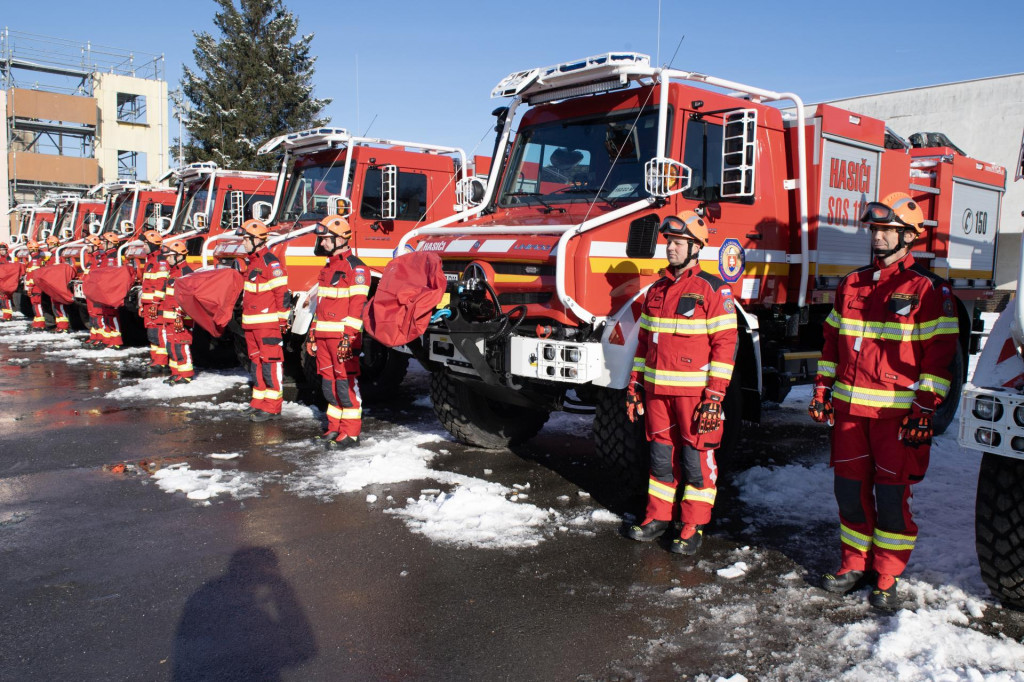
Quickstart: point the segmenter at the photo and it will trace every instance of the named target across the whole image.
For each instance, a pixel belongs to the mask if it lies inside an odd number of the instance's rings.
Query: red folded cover
[[[17,290],[21,278],[24,273],[24,265],[19,262],[12,262],[0,264],[0,292],[8,296],[12,295]]]
[[[412,252],[393,259],[386,267],[373,297],[363,311],[364,328],[372,337],[385,345],[392,347],[403,345],[423,334],[428,326],[430,318],[436,306],[441,300],[446,289],[446,281],[440,256],[433,252]]]
[[[76,273],[74,267],[67,263],[59,263],[42,267],[34,273],[33,280],[36,286],[44,293],[48,295],[53,302],[61,304],[68,304],[73,302],[73,294],[69,287],[70,281],[75,278]]]
[[[174,286],[174,293],[177,304],[199,325],[215,337],[221,336],[232,318],[235,305],[243,288],[243,276],[234,268],[218,268],[211,270],[197,271],[176,279]]]
[[[83,279],[83,293],[87,299],[101,306],[116,308],[121,308],[134,282],[134,276],[129,266],[104,266],[92,268]]]

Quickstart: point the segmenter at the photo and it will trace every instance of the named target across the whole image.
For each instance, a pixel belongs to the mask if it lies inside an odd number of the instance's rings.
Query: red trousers
[[[916,542],[918,531],[911,512],[912,485],[923,479],[929,463],[930,446],[909,447],[898,436],[902,417],[886,419],[868,418],[837,414],[832,439],[831,464],[834,468],[836,497],[840,516],[841,570],[874,570],[881,573],[897,576],[903,572]]]
[[[29,295],[31,305],[33,312],[33,316],[30,328],[40,330],[45,328],[45,319],[42,304],[42,297],[41,293],[30,290]]]
[[[143,319],[149,345],[149,350],[151,362],[151,366],[165,367],[169,365],[169,360],[165,336],[163,332],[165,325],[147,317]],[[147,306],[141,309],[142,314],[148,315]]]
[[[194,377],[194,370],[191,353],[192,334],[190,329],[186,328],[180,331],[176,331],[173,322],[160,325],[159,330],[160,339],[165,345],[165,350],[168,360],[171,376],[177,376],[190,379]]]
[[[119,322],[119,309],[105,306],[98,306],[101,341],[109,347],[116,346],[122,346],[123,342]]]
[[[339,432],[339,439],[346,436],[357,437],[361,434],[361,397],[358,386],[359,362],[358,356],[343,362],[337,359],[340,337],[327,338],[315,336],[317,351],[316,355],[317,371],[321,379],[322,392],[328,404],[327,411],[327,432]]]
[[[701,400],[700,396],[656,396],[648,395],[645,400],[645,421],[647,438],[650,443],[651,469],[645,523],[652,520],[679,521],[684,523],[701,525],[709,523],[717,492],[716,480],[718,472],[713,448],[707,447],[711,442],[720,443],[721,430],[711,434],[697,435],[694,413]]]
[[[70,330],[70,322],[68,317],[67,308],[65,304],[55,302],[51,302],[55,320],[56,328],[59,331]]]
[[[1,293],[0,294],[0,320],[8,321],[13,319],[13,312],[11,296]]]
[[[251,407],[273,414],[281,414],[283,400],[282,386],[283,372],[283,341],[279,329],[258,329],[245,329],[245,336],[254,384],[252,392]]]
[[[100,319],[100,308],[91,301],[86,298],[86,306],[89,319],[89,342],[103,342],[104,338],[102,331],[102,325]]]

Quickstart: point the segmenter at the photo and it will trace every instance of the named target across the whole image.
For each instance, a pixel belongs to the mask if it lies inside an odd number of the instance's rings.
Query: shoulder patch
[[[735,303],[732,298],[728,298],[724,300],[723,305],[724,308],[727,312],[731,313],[735,312]]]
[[[366,276],[363,270],[357,270],[355,276],[355,282],[360,285],[366,284]]]
[[[726,285],[725,281],[716,276],[701,270],[696,276],[706,281],[711,286],[712,290],[717,292],[720,288]]]

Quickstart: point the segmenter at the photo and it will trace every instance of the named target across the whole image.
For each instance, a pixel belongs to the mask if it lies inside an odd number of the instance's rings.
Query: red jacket
[[[319,273],[316,315],[311,328],[311,333],[324,338],[338,338],[345,335],[358,339],[362,329],[362,311],[368,295],[371,275],[366,265],[347,249],[341,253],[331,256]]]
[[[164,297],[164,291],[170,268],[159,250],[151,253],[147,256],[142,272],[142,286],[139,301],[139,314],[142,318],[146,328],[153,327],[159,324],[159,316],[154,317],[149,314],[150,305],[157,304],[159,311],[159,304]]]
[[[177,304],[174,293],[174,284],[177,279],[194,272],[191,266],[184,262],[175,266],[169,266],[168,275],[165,280],[164,292],[157,309],[161,312],[160,319],[163,324],[173,324],[179,315],[185,322],[190,323],[191,319]]]
[[[647,291],[643,306],[638,343],[630,382],[643,381],[646,392],[656,395],[701,396],[705,387],[721,393],[726,391],[732,375],[736,353],[737,335],[736,309],[731,290],[724,281],[693,266],[685,270],[677,279],[669,270]]]
[[[34,255],[30,254],[26,260],[25,275],[25,284],[27,293],[35,295],[41,293],[36,290],[34,284],[33,273],[46,263],[46,258],[42,252],[38,252]]]
[[[282,322],[288,320],[288,310],[285,305],[285,296],[288,282],[285,267],[275,255],[264,247],[244,257],[244,267],[237,259],[232,265],[241,271],[245,280],[242,297],[243,310],[242,315],[242,329],[279,329]]]
[[[932,410],[948,393],[951,377],[950,366],[957,349],[959,327],[956,304],[949,283],[916,263],[912,255],[907,256],[885,268],[879,262],[852,272],[844,278],[837,289],[834,307],[824,326],[824,344],[815,385],[832,387],[835,411],[861,417],[891,418],[906,414],[914,404]]]

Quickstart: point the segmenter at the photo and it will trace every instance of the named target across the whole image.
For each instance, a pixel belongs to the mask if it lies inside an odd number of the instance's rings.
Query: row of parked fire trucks
[[[814,380],[824,324],[841,276],[870,261],[869,235],[857,221],[862,205],[896,191],[908,193],[923,207],[927,230],[914,250],[915,259],[949,280],[957,296],[960,339],[950,396],[959,396],[981,326],[980,313],[998,304],[993,273],[1006,173],[1002,167],[971,158],[950,147],[913,147],[876,119],[829,105],[806,106],[799,96],[652,64],[645,54],[610,53],[509,74],[490,94],[509,103],[497,109],[492,158],[469,158],[461,149],[355,136],[338,127],[288,133],[265,143],[259,153],[281,156],[277,175],[221,169],[212,164],[194,164],[171,172],[178,190],[125,183],[104,184],[105,202],[57,196],[52,214],[38,206],[24,207],[16,244],[50,231],[63,239],[60,256],[77,261],[84,235],[113,229],[131,238],[120,249],[131,259],[143,228],[187,239],[192,263],[214,268],[243,253],[233,230],[251,216],[268,222],[271,249],[286,264],[293,307],[288,350],[302,368],[303,341],[316,303],[316,274],[324,259],[314,249],[313,225],[328,214],[341,213],[353,226],[353,251],[373,270],[375,289],[388,262],[411,249],[439,254],[448,288],[411,341],[391,349],[368,337],[364,343],[364,390],[368,397],[394,388],[413,356],[431,373],[431,401],[441,423],[456,439],[482,447],[501,448],[533,437],[555,410],[593,411],[596,454],[609,471],[628,483],[644,480],[647,452],[642,425],[629,423],[622,405],[638,335],[641,298],[666,261],[657,230],[664,216],[691,209],[708,222],[711,243],[700,252],[700,266],[733,286],[740,332],[736,369],[725,403],[727,429],[721,462],[741,457],[737,444],[743,422],[759,422],[762,401],[781,401],[793,386]],[[999,571],[1018,582],[1004,597],[1024,600],[1024,541],[1013,566]],[[958,400],[950,398],[936,412],[939,432],[952,421]],[[137,307],[132,293],[125,307]]]

